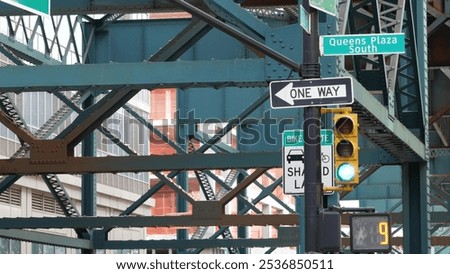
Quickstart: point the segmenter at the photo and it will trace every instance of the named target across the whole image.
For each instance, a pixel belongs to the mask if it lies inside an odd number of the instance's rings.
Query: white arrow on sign
[[[292,81],[274,95],[289,104],[294,106],[294,100],[304,100],[317,99],[330,98],[347,97],[346,85],[331,85],[317,86],[295,87],[293,85]]]

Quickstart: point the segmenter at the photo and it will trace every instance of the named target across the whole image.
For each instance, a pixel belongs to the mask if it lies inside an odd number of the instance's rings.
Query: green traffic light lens
[[[355,167],[352,165],[347,163],[343,163],[337,168],[336,172],[336,176],[339,181],[346,182],[351,181],[355,178],[356,172]]]

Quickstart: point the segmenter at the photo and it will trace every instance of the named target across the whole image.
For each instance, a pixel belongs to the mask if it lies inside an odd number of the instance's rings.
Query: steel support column
[[[323,194],[322,189],[321,175],[320,146],[320,130],[321,126],[320,113],[320,107],[312,106],[304,109],[304,121],[303,125],[304,133],[304,165],[305,173],[304,177],[305,203],[305,248],[306,252],[319,252],[319,213],[322,209],[322,199]],[[310,8],[309,1],[305,0],[302,4],[311,17],[311,33],[303,32],[303,65],[305,70],[302,73],[303,79],[320,78],[319,49],[318,16],[318,9]]]
[[[248,234],[247,227],[243,226],[238,226],[237,230],[237,237],[240,238],[244,239],[248,238]],[[242,212],[245,207],[246,207],[242,202],[238,200],[237,202],[237,206],[238,212]],[[244,177],[242,173],[239,173],[237,179],[237,187],[244,179]],[[242,254],[246,254],[248,253],[248,249],[243,247],[244,248],[239,248],[239,253]],[[246,195],[246,190],[244,190],[240,193],[245,197]]]
[[[429,253],[431,244],[430,239],[430,219],[429,186],[429,180],[427,174],[427,167],[426,163],[405,163],[403,166],[403,172],[402,176],[403,184],[403,213],[404,235],[404,247],[405,253],[412,253],[416,254],[423,253]]]
[[[82,212],[82,216],[96,216],[96,211],[97,203],[96,194],[97,190],[95,178],[95,174],[91,173],[83,173],[81,180],[81,194]],[[83,157],[94,157],[96,153],[95,138],[95,133],[91,131],[85,138],[82,142],[82,153]],[[95,101],[95,97],[91,95],[84,101],[82,105],[83,109],[86,109],[94,105]],[[93,254],[95,251],[92,249],[83,249],[80,251],[84,254]]]
[[[189,133],[189,129],[186,129],[186,125],[182,124],[177,120],[177,142],[180,147],[186,152],[188,147]],[[189,179],[188,172],[182,170],[176,177],[177,185],[182,189],[189,192]],[[182,196],[177,193],[176,198],[176,212],[180,213],[184,213],[188,211],[188,204],[186,200]],[[189,239],[189,233],[187,229],[177,229],[177,240],[184,240]],[[182,90],[181,92],[177,92],[177,95],[184,94]],[[178,106],[176,107],[181,108],[181,112],[183,110],[183,106]],[[183,252],[183,250],[178,250],[178,252]],[[194,127],[196,125],[190,125]]]

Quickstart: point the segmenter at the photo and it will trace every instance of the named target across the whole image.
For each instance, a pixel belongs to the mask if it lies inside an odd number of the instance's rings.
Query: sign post
[[[300,195],[304,195],[305,193],[304,177],[305,173],[304,151],[305,147],[304,138],[304,130],[285,130],[283,134],[283,190],[285,194]],[[325,187],[330,187],[334,185],[333,148],[333,130],[321,130],[321,181]]]
[[[320,107],[316,106],[309,106],[304,109],[304,120],[303,124],[305,145],[304,150],[305,171],[304,182],[305,193],[304,206],[304,225],[305,238],[304,247],[306,252],[319,252],[319,213],[322,209],[323,197],[321,179],[320,144],[320,134],[321,120]],[[303,58],[301,71],[301,75],[304,80],[320,78],[319,48],[318,11],[310,6],[310,0],[303,0],[303,6],[306,12],[310,14],[311,18],[311,33],[303,32]]]
[[[24,10],[26,10],[37,15],[45,16],[49,16],[50,14],[50,8],[51,0],[0,0],[1,1]]]

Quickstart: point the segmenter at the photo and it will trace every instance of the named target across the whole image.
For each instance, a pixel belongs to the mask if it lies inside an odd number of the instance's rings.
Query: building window
[[[3,238],[0,238],[0,254],[20,254],[21,252],[21,245],[20,241],[7,239]]]
[[[57,202],[52,195],[47,193],[41,192],[33,192],[32,195],[32,209],[37,211],[51,213],[60,215],[64,215],[64,214],[61,208]]]
[[[66,254],[66,248],[64,247],[54,246],[42,244],[34,243],[32,243],[32,254]]]
[[[4,203],[17,206],[21,206],[21,189],[17,187],[10,187],[10,188],[6,190],[2,193],[0,195],[0,202],[3,203]]]
[[[116,249],[111,251],[113,252],[111,253],[116,254],[139,254],[139,250],[135,249]]]

